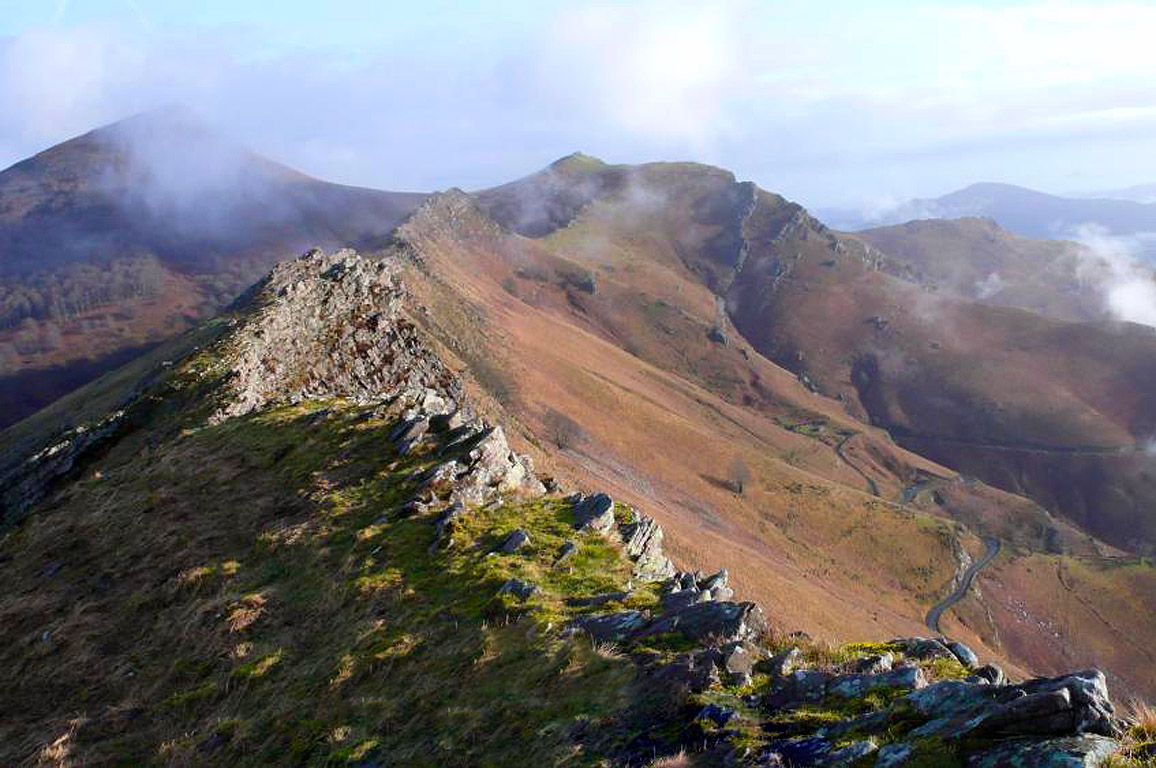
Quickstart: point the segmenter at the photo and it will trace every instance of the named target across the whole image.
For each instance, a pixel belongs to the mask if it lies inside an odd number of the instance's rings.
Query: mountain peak
[[[606,163],[599,158],[577,151],[556,160],[547,167],[556,171],[578,171],[589,172],[602,170],[608,167]]]

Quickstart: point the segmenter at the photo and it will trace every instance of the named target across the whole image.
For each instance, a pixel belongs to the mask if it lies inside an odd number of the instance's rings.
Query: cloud
[[[1107,313],[1115,319],[1156,327],[1156,277],[1150,265],[1141,258],[1141,254],[1156,244],[1156,233],[1143,233],[1127,236],[1112,235],[1103,226],[1086,224],[1074,229],[1071,238],[1086,246],[1079,269],[1079,276],[1082,281],[1093,286],[1101,296]]]
[[[1039,187],[1072,188],[1072,172],[1095,174],[1080,185],[1110,187],[1155,178],[1156,124],[1150,85],[1156,78],[1146,32],[1156,25],[1156,8],[1129,2],[1028,2],[1004,7],[970,3],[871,6],[839,0],[821,4],[645,1],[631,4],[609,3],[509,6],[501,16],[463,8],[465,19],[433,29],[395,12],[388,37],[361,35],[351,44],[333,30],[300,30],[292,43],[276,42],[268,29],[143,22],[127,10],[102,24],[68,25],[78,12],[63,15],[61,23],[0,40],[0,162],[11,162],[96,125],[167,102],[184,102],[250,145],[309,172],[347,182],[419,189],[493,184],[528,172],[577,149],[613,160],[694,159],[717,163],[804,202],[857,206],[862,199],[926,197],[981,178],[1016,181]]]
[[[555,90],[577,100],[579,109],[604,120],[626,132],[661,142],[700,144],[732,130],[731,100],[741,92],[745,79],[743,69],[744,48],[739,26],[743,6],[737,3],[646,2],[639,5],[595,4],[569,9],[555,19],[546,37],[538,83],[548,91]]]

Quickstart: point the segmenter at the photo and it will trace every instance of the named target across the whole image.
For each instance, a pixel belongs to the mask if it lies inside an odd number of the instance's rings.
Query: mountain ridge
[[[1089,760],[1140,748],[1110,702],[1103,673],[1093,670],[1014,683],[958,641],[914,638],[832,647],[777,633],[755,603],[735,601],[727,573],[674,572],[655,521],[604,494],[566,494],[539,482],[530,461],[511,450],[502,430],[477,418],[466,394],[420,323],[425,312],[399,280],[405,263],[314,251],[280,266],[179,358],[157,368],[127,399],[118,427],[88,443],[37,512],[0,540],[0,568],[14,588],[0,597],[0,614],[18,639],[0,652],[13,676],[0,690],[19,715],[0,726],[4,759],[241,765],[267,763],[469,765],[488,762],[643,766],[665,756],[707,765],[760,765],[774,760],[833,765],[922,760],[941,765],[1000,765],[1020,759]],[[428,202],[424,215],[465,212],[463,195]],[[82,694],[85,716],[72,717],[70,706]],[[105,664],[59,663],[98,656]],[[81,598],[88,610],[61,611]]]

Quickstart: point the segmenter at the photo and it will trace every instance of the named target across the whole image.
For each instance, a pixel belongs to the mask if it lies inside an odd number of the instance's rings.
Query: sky
[[[269,156],[324,179],[389,189],[478,188],[526,175],[573,150],[615,162],[695,160],[720,166],[812,207],[838,206],[869,210],[911,197],[938,195],[977,181],[1004,181],[1058,193],[1094,191],[1156,181],[1156,2],[844,2],[680,2],[408,2],[261,0],[0,0],[0,167],[107,122],[158,106],[183,103],[219,129]]]

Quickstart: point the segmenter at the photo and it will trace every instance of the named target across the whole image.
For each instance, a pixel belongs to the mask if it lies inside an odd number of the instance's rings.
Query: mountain
[[[1067,321],[1095,321],[1112,319],[1107,295],[1115,279],[1110,265],[1087,247],[1069,241],[1037,240],[1011,234],[991,219],[965,218],[957,219],[923,219],[892,226],[869,229],[855,233],[855,237],[886,256],[880,267],[887,273],[916,284],[930,292],[991,305],[1022,309],[1044,316]]]
[[[1140,184],[1123,188],[1104,191],[1089,195],[1080,195],[1086,197],[1103,198],[1119,200],[1126,200],[1145,204],[1156,203],[1156,184]]]
[[[321,182],[253,153],[212,131],[183,109],[169,108],[139,115],[74,138],[0,172],[0,426],[11,424],[70,390],[185,329],[234,298],[284,254],[315,245],[373,247],[424,196],[376,191]]]
[[[383,765],[888,765],[1094,764],[1143,758],[1145,728],[1119,717],[1102,671],[1091,669],[1044,678],[1012,679],[960,641],[886,635],[896,617],[877,605],[880,641],[830,645],[793,632],[779,612],[734,597],[745,588],[725,570],[680,572],[671,560],[676,535],[640,509],[602,493],[573,493],[514,444],[597,478],[590,451],[599,409],[627,435],[639,427],[621,416],[647,391],[681,388],[687,406],[650,423],[662,438],[697,426],[694,403],[743,419],[694,382],[616,351],[594,327],[581,335],[582,307],[571,303],[574,343],[553,352],[584,367],[554,386],[596,396],[599,384],[615,395],[578,414],[593,427],[588,436],[534,446],[516,420],[497,425],[484,411],[524,417],[533,379],[510,367],[516,390],[494,393],[493,373],[460,366],[473,330],[488,340],[516,327],[496,318],[529,312],[545,331],[566,317],[552,306],[557,292],[628,297],[614,277],[559,285],[555,275],[518,278],[529,303],[512,295],[467,326],[454,325],[491,292],[484,278],[455,314],[430,301],[461,277],[434,269],[453,243],[493,256],[464,267],[490,269],[519,252],[540,270],[555,245],[517,236],[482,212],[497,197],[451,193],[431,199],[406,222],[381,260],[315,251],[279,265],[229,312],[59,402],[5,434],[4,450],[58,420],[88,416],[6,477],[3,500],[25,516],[0,539],[4,644],[0,645],[0,760],[8,764]],[[805,470],[759,466],[736,496],[792,476],[791,547],[778,556],[809,558],[810,527],[830,504],[843,515],[858,506],[848,537],[879,546],[888,532],[912,543],[934,572],[937,549],[972,545],[962,529],[929,513],[849,492]],[[632,183],[670,181],[670,191],[737,193],[724,174],[698,167],[615,169]],[[767,593],[778,605],[841,599],[804,588],[845,564],[830,560],[801,574],[797,592]],[[754,552],[769,565],[785,531],[769,523],[761,546],[731,552],[742,569]],[[631,467],[637,486],[675,451],[636,456]],[[612,212],[587,208],[549,238]],[[835,537],[824,548],[831,555],[858,544]],[[1086,573],[1072,572],[1073,594],[1082,594]],[[558,362],[526,357],[527,370]],[[876,579],[866,561],[846,565]],[[725,529],[719,518],[703,536]]]
[[[1119,199],[1096,198],[1090,199],[1061,197],[1014,185],[994,183],[978,183],[940,197],[909,201],[886,211],[883,215],[870,220],[852,211],[828,211],[825,219],[833,226],[847,230],[857,230],[875,226],[897,224],[916,219],[980,217],[993,219],[1002,227],[1018,235],[1035,238],[1071,238],[1090,225],[1109,235],[1121,236],[1140,235],[1156,232],[1156,203]],[[1148,243],[1144,255],[1151,257],[1151,247]]]

